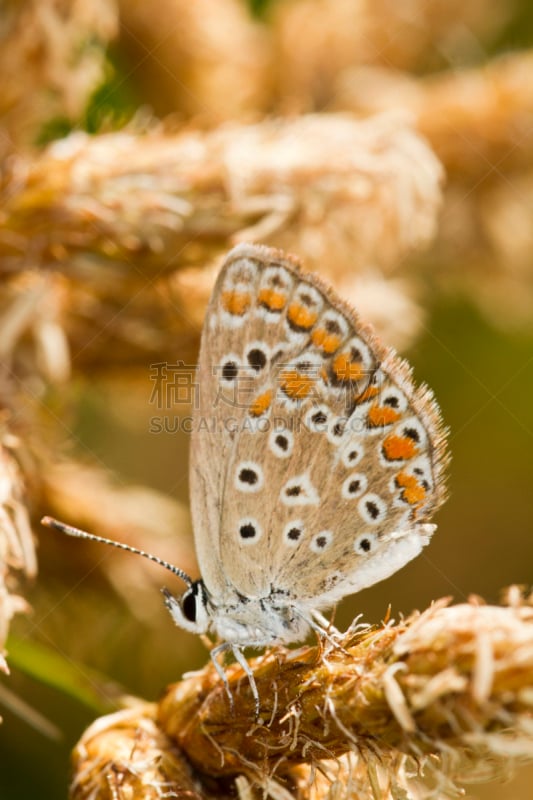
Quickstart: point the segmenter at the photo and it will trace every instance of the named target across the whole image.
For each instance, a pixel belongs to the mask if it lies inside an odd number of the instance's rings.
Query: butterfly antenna
[[[142,556],[152,561],[168,570],[180,578],[190,587],[194,584],[191,578],[183,571],[177,567],[149,553],[126,544],[103,537],[89,533],[77,528],[61,522],[53,517],[46,516],[41,519],[41,524],[47,527],[55,529],[67,535],[79,538],[97,542],[112,546],[119,549]]]

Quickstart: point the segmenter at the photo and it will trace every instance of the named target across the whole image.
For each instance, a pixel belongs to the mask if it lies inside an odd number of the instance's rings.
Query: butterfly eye
[[[181,600],[181,609],[185,619],[191,622],[196,622],[197,613],[196,592],[195,588],[192,588],[184,593]]]
[[[197,633],[204,633],[209,629],[211,621],[211,612],[208,606],[208,593],[201,579],[192,583],[181,596],[178,600],[168,590],[162,589],[165,600],[165,604],[169,610],[172,617],[177,625],[186,630]]]

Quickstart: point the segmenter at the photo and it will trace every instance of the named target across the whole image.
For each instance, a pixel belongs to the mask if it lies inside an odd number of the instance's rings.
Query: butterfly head
[[[211,620],[208,605],[207,593],[202,579],[192,582],[180,598],[176,598],[166,589],[161,590],[165,599],[165,603],[176,625],[190,632],[201,634],[208,631]]]

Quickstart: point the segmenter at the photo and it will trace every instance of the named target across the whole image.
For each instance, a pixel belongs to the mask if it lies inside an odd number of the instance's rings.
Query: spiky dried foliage
[[[29,272],[23,272],[8,286],[4,287],[0,304],[0,668],[7,672],[4,650],[11,620],[15,613],[27,610],[27,605],[21,595],[23,578],[33,578],[38,570],[30,521],[31,507],[38,503],[40,489],[38,459],[37,454],[40,450],[39,436],[35,437],[35,425],[39,412],[40,395],[46,378],[59,377],[60,364],[64,366],[57,337],[49,323],[49,306],[40,304],[44,296],[43,276]],[[55,351],[53,361],[57,369],[50,372],[48,360],[51,350]]]
[[[179,753],[187,766],[185,782],[165,783],[166,792],[193,792],[192,797],[230,797],[236,786],[242,799],[265,795],[278,800],[332,798],[441,798],[453,795],[467,769],[469,781],[508,773],[512,764],[533,759],[533,605],[516,587],[509,591],[507,607],[483,606],[478,599],[450,608],[446,599],[435,603],[423,613],[376,629],[356,625],[334,645],[296,650],[276,649],[252,663],[261,701],[260,719],[254,719],[254,700],[246,677],[236,664],[226,669],[234,703],[234,714],[230,712],[226,693],[212,665],[171,687],[156,709],[146,705],[117,717],[102,718],[82,738],[75,751],[71,798],[112,798],[111,777],[120,775],[122,796],[129,797],[135,785],[136,798],[158,797],[164,780],[171,780],[164,766]]]
[[[532,227],[533,96],[530,79],[533,60],[531,51],[511,53],[470,68],[448,69],[425,76],[408,72],[405,67],[424,66],[416,60],[443,36],[441,54],[455,64],[462,48],[481,57],[484,38],[491,32],[483,29],[483,17],[495,35],[507,14],[501,3],[496,6],[496,15],[484,13],[484,3],[449,6],[438,2],[413,4],[410,17],[403,17],[403,6],[397,6],[399,19],[391,7],[388,18],[384,12],[387,3],[372,4],[371,10],[362,2],[362,16],[351,3],[303,3],[279,5],[283,21],[279,29],[287,34],[286,56],[297,68],[288,73],[298,85],[287,93],[305,108],[314,107],[318,96],[328,108],[368,115],[398,109],[411,114],[416,128],[427,138],[446,168],[448,179],[439,234],[429,260],[446,265],[440,277],[444,286],[463,287],[494,321],[505,325],[529,325],[533,311],[533,286],[528,232]],[[456,42],[459,51],[454,55],[453,32],[466,31],[455,21],[473,13],[478,21],[470,20],[468,38]],[[293,26],[307,29],[308,35],[293,36]],[[323,60],[333,51],[335,57],[325,69]],[[319,6],[331,6],[331,14],[320,14]],[[426,14],[434,16],[430,25]]]
[[[334,99],[337,75],[354,65],[371,64],[421,72],[455,63],[474,48],[479,52],[496,38],[512,13],[509,3],[479,0],[465,4],[455,0],[415,0],[407,6],[389,0],[286,0],[282,3],[267,3],[265,19],[261,23],[253,21],[245,3],[234,0],[202,0],[193,4],[180,0],[153,0],[148,10],[144,3],[121,1],[120,9],[124,40],[133,65],[142,64],[142,70],[136,70],[137,81],[159,113],[179,112],[187,117],[194,116],[215,123],[253,112],[262,114],[273,109],[300,113],[327,108]]]
[[[533,92],[530,78],[533,67],[533,51],[504,55],[481,67],[443,73],[421,79],[391,70],[348,70],[338,78],[336,108],[368,113],[402,108],[411,112],[418,130],[426,136],[445,165],[449,178],[439,233],[434,250],[438,261],[446,265],[446,274],[441,275],[442,281],[462,285],[495,321],[508,325],[529,324],[533,311],[533,285],[530,259],[533,197]]]
[[[356,67],[337,76],[335,108],[372,114],[400,108],[414,115],[417,127],[428,139],[453,180],[470,180],[484,175],[489,165],[495,166],[505,158],[505,170],[510,171],[531,163],[533,138],[531,127],[531,116],[533,112],[533,89],[529,79],[533,65],[533,51],[524,51],[505,55],[479,66],[453,71],[446,71],[420,78],[390,69],[366,70],[360,72]]]
[[[124,798],[155,800],[175,796],[199,800],[202,796],[197,793],[192,771],[181,753],[156,724],[154,708],[149,704],[140,704],[130,709],[116,713],[96,721],[85,733],[77,748],[73,759],[85,762],[89,768],[85,774],[81,770],[75,774],[72,782],[70,796],[79,800],[91,796],[96,800]]]
[[[142,69],[135,69],[135,79],[156,112],[162,116],[174,112],[214,125],[252,115],[269,107],[271,100],[272,51],[267,29],[252,20],[245,3],[238,0],[198,0],[192,3],[187,0],[154,0],[149,4],[142,1],[119,0],[121,24],[121,44],[133,65],[142,64]]]
[[[23,597],[18,594],[18,585],[21,575],[30,578],[35,576],[37,570],[35,550],[28,516],[26,490],[22,471],[19,464],[18,455],[22,447],[20,440],[9,430],[6,410],[0,423],[0,672],[8,673],[5,648],[10,622],[15,614],[27,610],[27,604]]]
[[[230,125],[205,133],[193,130],[172,135],[159,129],[143,136],[123,133],[90,138],[77,134],[48,148],[38,159],[12,158],[0,190],[3,224],[0,240],[0,262],[12,294],[27,292],[20,273],[29,267],[50,276],[42,279],[42,291],[52,294],[49,312],[65,331],[77,369],[100,368],[158,360],[191,359],[196,352],[200,325],[215,273],[213,259],[232,242],[243,239],[269,241],[306,256],[309,263],[331,278],[348,298],[357,290],[357,275],[370,266],[392,269],[410,251],[427,244],[434,234],[440,199],[441,166],[422,140],[396,118],[380,117],[362,122],[340,115],[317,115],[289,121],[267,122],[252,126]],[[397,342],[403,344],[416,331],[417,315],[413,313],[410,331],[402,323]],[[399,285],[391,287],[391,294],[405,294]]]
[[[273,6],[269,20],[272,27],[273,48],[276,53],[278,102],[285,108],[299,111],[325,107],[335,100],[336,82],[343,71],[357,65],[380,65],[399,70],[421,72],[445,67],[459,60],[474,47],[478,52],[497,35],[510,16],[509,4],[480,0],[464,4],[457,0],[415,0],[407,5],[387,0],[290,0]]]
[[[58,116],[76,119],[83,111],[90,95],[102,80],[105,62],[105,46],[117,33],[118,15],[115,0],[3,0],[1,9],[0,36],[0,113],[3,122],[0,131],[0,156],[14,149],[34,144],[42,125]]]
[[[183,0],[155,0],[162,13],[153,15],[144,26],[135,22],[136,6],[123,2],[122,14],[127,26],[131,15],[138,53],[153,51],[151,86],[174,85],[174,106],[169,100],[163,109],[198,114],[208,120],[232,118],[238,112],[232,100],[248,111],[251,107],[240,102],[245,81],[258,111],[299,112],[325,108],[366,114],[395,108],[412,114],[419,131],[428,138],[449,173],[440,235],[428,263],[446,265],[439,274],[443,287],[465,289],[494,322],[506,325],[527,325],[533,312],[530,243],[524,232],[532,227],[531,210],[531,54],[526,51],[488,60],[487,51],[504,33],[517,10],[512,4],[482,0],[465,4],[454,0],[415,0],[407,6],[386,0],[294,0],[269,5],[262,32],[252,23],[242,3],[237,13],[231,0],[229,14],[220,9],[206,17],[203,4],[188,5],[184,13],[192,30],[202,35],[185,38],[166,25],[169,12],[182,13]],[[209,59],[219,52],[224,42],[224,60],[207,70]],[[223,74],[226,81],[223,94],[212,91]],[[243,58],[249,59],[247,71],[240,69]],[[191,97],[183,90],[186,74]],[[217,23],[212,26],[204,21],[212,17]],[[261,46],[251,44],[256,36]]]

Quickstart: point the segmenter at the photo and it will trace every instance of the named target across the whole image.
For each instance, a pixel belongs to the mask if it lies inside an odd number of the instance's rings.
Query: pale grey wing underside
[[[383,346],[334,293],[278,251],[246,244],[231,251],[219,275],[206,316],[199,363],[200,407],[195,419],[208,421],[196,426],[191,442],[193,519],[199,563],[208,589],[222,601],[236,591],[245,596],[263,597],[276,590],[304,603],[329,602],[390,575],[418,553],[434,528],[426,523],[443,499],[444,440],[438,408],[427,388],[414,389],[408,366]]]

